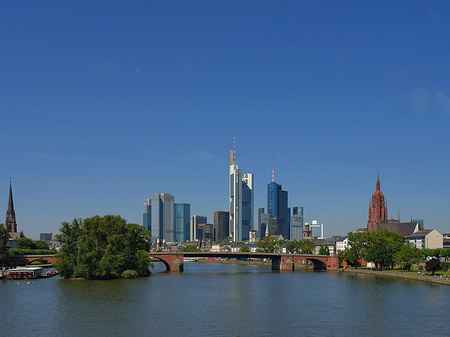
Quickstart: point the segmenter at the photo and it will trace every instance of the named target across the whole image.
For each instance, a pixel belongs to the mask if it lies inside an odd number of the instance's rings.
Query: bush
[[[124,278],[137,278],[139,276],[137,272],[134,270],[126,270],[122,273],[121,277]]]
[[[15,248],[9,248],[7,252],[8,255],[47,255],[56,254],[56,250],[48,249],[25,249],[19,248],[21,249]]]

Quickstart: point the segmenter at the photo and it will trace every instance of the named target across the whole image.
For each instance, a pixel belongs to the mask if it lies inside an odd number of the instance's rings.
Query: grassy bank
[[[450,286],[450,280],[445,278],[445,272],[443,278],[439,278],[438,275],[434,276],[424,275],[420,274],[416,271],[417,272],[411,272],[398,270],[380,271],[372,270],[368,269],[362,269],[346,268],[338,270],[342,272],[365,274],[384,277],[399,278],[425,282]]]

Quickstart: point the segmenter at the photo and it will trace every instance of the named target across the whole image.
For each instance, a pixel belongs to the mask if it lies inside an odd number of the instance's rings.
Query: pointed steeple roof
[[[380,184],[379,175],[379,171],[378,174],[377,179],[376,190],[380,190]]]
[[[7,214],[10,213],[14,213],[14,205],[13,200],[12,187],[11,178],[10,181],[10,187],[9,196],[8,207]]]

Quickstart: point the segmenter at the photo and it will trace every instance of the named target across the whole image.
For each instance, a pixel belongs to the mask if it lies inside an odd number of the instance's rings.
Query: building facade
[[[253,174],[248,173],[243,176],[241,171],[236,164],[235,157],[235,147],[230,152],[229,181],[229,234],[232,238],[233,241],[239,241],[248,240],[249,236],[249,231],[253,228],[254,192],[254,179]]]
[[[199,239],[198,236],[198,232],[199,224],[206,224],[207,222],[207,218],[206,216],[198,215],[192,215],[190,221],[190,241],[196,241]]]
[[[290,239],[290,210],[288,207],[288,192],[282,190],[282,185],[277,184],[274,180],[274,174],[272,171],[272,180],[267,186],[267,212],[272,218],[271,222],[270,235],[282,235],[286,239]]]
[[[214,214],[214,240],[215,242],[220,241],[224,239],[229,236],[229,212],[225,211],[215,211]]]
[[[151,198],[151,231],[152,239],[157,239],[166,240],[167,242],[171,242],[175,241],[174,218],[174,198],[171,194],[167,193],[154,193]]]
[[[311,237],[322,239],[324,238],[324,226],[323,224],[319,224],[318,220],[312,220],[310,225]]]
[[[174,217],[175,225],[174,223],[175,237],[175,241],[180,242],[188,241],[190,238],[190,204],[184,203],[174,203]]]
[[[303,236],[303,227],[304,211],[303,207],[293,207],[293,214],[290,223],[290,239],[293,240],[302,240]]]

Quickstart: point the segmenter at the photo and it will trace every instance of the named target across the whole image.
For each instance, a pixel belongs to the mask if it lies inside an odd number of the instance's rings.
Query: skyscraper
[[[174,223],[175,237],[175,241],[180,242],[188,241],[190,238],[190,204],[184,203],[174,203],[174,217],[175,225]]]
[[[229,212],[223,211],[215,211],[214,214],[214,229],[215,241],[223,240],[224,239],[229,236]]]
[[[318,220],[312,220],[311,224],[310,225],[311,237],[318,238],[324,238],[324,226],[323,224],[319,224]]]
[[[253,181],[253,174],[247,173],[242,178],[242,173],[235,161],[235,145],[230,152],[229,183],[230,181],[229,196],[229,235],[231,236],[233,241],[237,241],[248,240],[249,236],[249,232],[253,227],[254,194]]]
[[[207,222],[207,218],[206,216],[198,215],[192,215],[190,221],[190,241],[195,241],[199,239],[198,234],[198,225],[201,224],[206,224]]]
[[[9,197],[8,206],[6,214],[6,219],[4,227],[8,233],[16,233],[17,231],[17,226],[15,213],[13,200],[12,187],[11,179],[10,178],[10,182]]]
[[[290,240],[302,240],[303,236],[302,234],[303,230],[303,224],[304,214],[303,207],[293,207],[293,214],[291,220]]]
[[[173,242],[175,240],[174,221],[174,198],[171,194],[167,193],[154,193],[151,198],[151,232],[153,240],[158,238],[162,240],[164,239],[169,242]]]
[[[286,239],[290,239],[290,211],[288,207],[288,192],[282,190],[282,185],[277,184],[274,180],[274,170],[272,170],[272,180],[267,186],[267,211],[271,216],[271,218],[277,220],[271,220],[271,229],[274,229],[270,233],[271,235],[276,234],[281,234]]]
[[[151,226],[151,199],[149,198],[148,197],[145,201],[144,205],[143,222],[143,226],[152,233]]]

